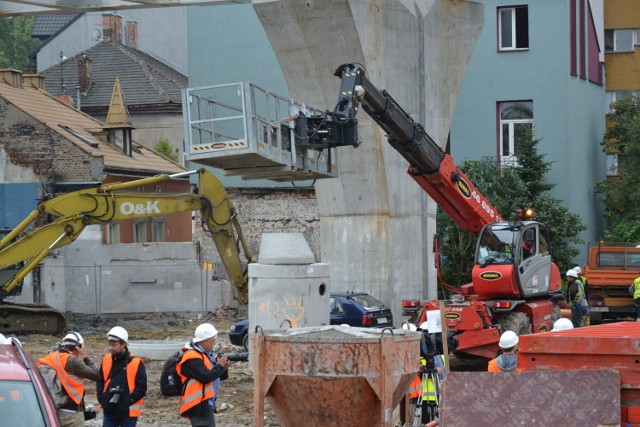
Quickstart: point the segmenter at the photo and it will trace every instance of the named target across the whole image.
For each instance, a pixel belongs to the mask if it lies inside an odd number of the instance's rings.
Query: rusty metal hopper
[[[383,330],[345,327],[341,326],[321,326],[275,331],[250,333],[250,362],[254,375],[254,426],[263,426],[264,402],[268,401],[283,426],[391,426],[393,409],[399,404],[419,366],[419,333],[388,328]]]

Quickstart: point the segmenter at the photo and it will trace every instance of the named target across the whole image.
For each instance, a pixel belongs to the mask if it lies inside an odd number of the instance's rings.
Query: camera
[[[91,407],[89,407],[84,410],[84,420],[87,421],[96,418],[97,414],[95,410]]]
[[[113,405],[117,405],[119,402],[123,388],[119,386],[117,386],[109,389],[109,391],[112,395],[108,403]]]

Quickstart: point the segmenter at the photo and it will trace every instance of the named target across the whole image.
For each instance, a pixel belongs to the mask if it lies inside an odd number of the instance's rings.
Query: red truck
[[[498,211],[474,186],[461,170],[456,167],[451,156],[443,152],[420,124],[415,122],[386,91],[381,91],[372,84],[361,67],[353,64],[344,64],[334,74],[342,79],[338,102],[331,116],[339,133],[341,145],[356,145],[357,133],[357,113],[359,105],[387,134],[388,143],[409,162],[408,173],[425,192],[462,228],[479,236],[476,251],[471,283],[461,286],[454,298],[444,303],[445,319],[448,330],[455,332],[459,343],[456,351],[491,358],[497,354],[499,335],[506,330],[512,330],[518,334],[549,331],[561,312],[555,301],[562,300],[560,271],[552,261],[549,231],[544,224],[534,221],[504,221]],[[418,324],[426,320],[426,311],[439,309],[439,301],[430,301],[423,304]]]

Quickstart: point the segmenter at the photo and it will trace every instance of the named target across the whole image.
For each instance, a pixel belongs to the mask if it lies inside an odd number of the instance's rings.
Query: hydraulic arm
[[[169,175],[161,175],[124,183],[108,184],[92,189],[69,193],[43,202],[11,232],[0,241],[0,269],[24,262],[24,266],[10,279],[0,287],[0,299],[15,294],[23,280],[52,250],[73,243],[87,225],[99,224],[199,210],[202,214],[203,227],[213,239],[224,266],[240,300],[244,303],[248,301],[247,269],[240,256],[240,245],[248,263],[252,261],[252,255],[237,218],[236,211],[225,189],[217,178],[205,170],[201,170]],[[133,192],[122,191],[146,185],[162,182],[196,173],[199,177],[199,193],[172,194]],[[21,234],[41,213],[59,217],[54,222],[34,228],[25,234]]]
[[[437,145],[420,124],[415,122],[386,91],[380,91],[368,80],[363,69],[352,64],[344,64],[337,69],[335,73],[342,80],[338,102],[333,113],[333,120],[346,125],[354,122],[359,103],[370,117],[387,133],[388,141],[409,163],[408,173],[461,228],[478,235],[483,226],[502,219],[494,206],[479,192],[462,171],[455,166],[452,158]]]

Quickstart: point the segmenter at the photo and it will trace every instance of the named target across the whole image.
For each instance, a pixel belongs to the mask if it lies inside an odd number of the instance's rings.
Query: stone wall
[[[227,189],[230,198],[237,210],[242,229],[249,243],[255,259],[257,261],[262,233],[284,232],[289,233],[302,233],[307,241],[314,255],[316,262],[321,260],[319,226],[319,217],[315,192],[312,188],[303,189]],[[203,262],[211,262],[215,264],[216,273],[222,277],[226,277],[212,239],[205,235],[197,220],[194,235],[194,242],[201,242]]]

